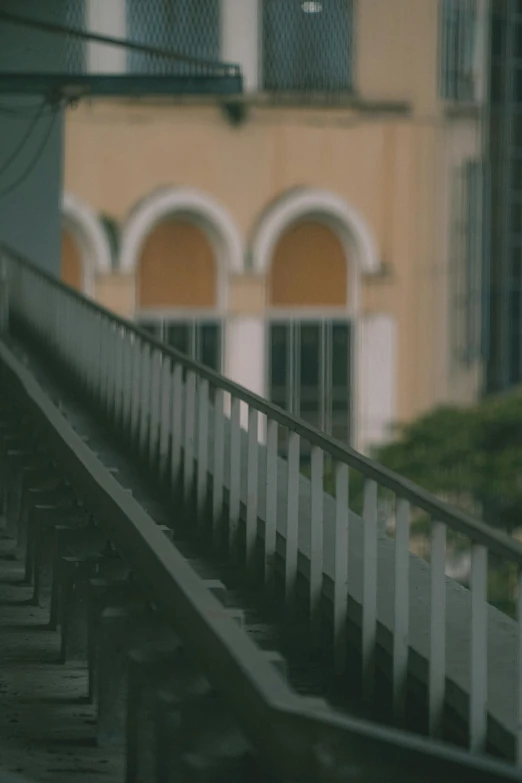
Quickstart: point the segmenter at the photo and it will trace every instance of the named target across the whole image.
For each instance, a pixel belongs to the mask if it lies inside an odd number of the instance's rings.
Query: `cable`
[[[0,20],[13,24],[32,28],[47,32],[73,37],[82,40],[115,46],[183,63],[220,71],[224,70],[229,74],[238,74],[240,70],[240,65],[204,59],[178,53],[168,49],[163,49],[120,38],[89,32],[63,25],[36,20],[3,11],[0,11]]]
[[[0,167],[0,177],[5,173],[12,163],[14,163],[19,154],[20,154],[31,136],[38,121],[42,116],[46,103],[44,100],[37,111],[34,115],[19,143]]]
[[[42,139],[37,149],[36,153],[22,173],[13,183],[2,190],[0,190],[0,201],[23,183],[32,172],[36,166],[40,158],[46,147],[58,115],[58,109],[56,108],[50,121],[47,130]]]
[[[23,117],[25,118],[34,116],[34,114],[42,109],[42,104],[41,101],[38,105],[16,106],[0,104],[0,114],[2,114],[17,117]],[[52,106],[48,105],[44,100],[44,111],[41,113],[47,113],[47,111],[52,111]]]

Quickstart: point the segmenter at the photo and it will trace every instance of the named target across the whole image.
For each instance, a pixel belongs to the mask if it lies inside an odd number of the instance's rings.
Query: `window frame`
[[[329,350],[326,342],[328,335],[326,329],[333,336],[333,325],[344,325],[349,329],[348,360],[348,419],[347,423],[348,437],[346,442],[349,446],[354,442],[355,432],[354,412],[355,406],[355,392],[356,332],[357,326],[355,316],[346,308],[297,308],[270,308],[265,321],[265,396],[272,401],[272,339],[272,326],[279,325],[291,330],[291,341],[293,338],[293,329],[300,329],[307,324],[319,325],[321,329],[321,344],[323,352],[320,371],[319,388],[320,409],[319,414],[319,428],[330,434],[333,414],[333,398],[331,381],[332,367],[325,367],[325,358],[332,357],[332,339]],[[287,376],[295,376],[287,382],[287,406],[285,410],[293,415],[300,416],[299,406],[296,410],[293,405],[296,398],[295,389],[295,378],[299,377],[299,364],[300,354],[299,349],[287,369]],[[330,403],[330,412],[326,411],[327,403]]]

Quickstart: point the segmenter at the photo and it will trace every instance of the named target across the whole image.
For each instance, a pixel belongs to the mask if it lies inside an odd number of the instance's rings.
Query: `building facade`
[[[134,319],[171,344],[364,451],[389,437],[390,428],[444,402],[471,403],[482,391],[484,368],[482,344],[483,260],[482,231],[486,101],[488,92],[489,0],[176,0],[156,2],[86,0],[77,13],[91,30],[242,65],[245,93],[234,101],[210,98],[90,100],[66,112],[62,278],[118,312]],[[90,70],[106,73],[155,66],[151,56],[90,43],[78,55]]]

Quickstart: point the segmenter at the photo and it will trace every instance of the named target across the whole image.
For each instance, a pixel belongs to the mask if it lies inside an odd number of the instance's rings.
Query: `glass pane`
[[[313,3],[302,0],[263,0],[263,55],[264,87],[270,90],[345,90],[351,88],[351,73],[353,12],[351,0],[321,0]]]
[[[298,394],[300,415],[307,421],[317,427],[321,427],[321,407],[322,390],[321,378],[322,330],[320,324],[301,324],[300,331],[300,373]]]
[[[351,328],[350,324],[337,324],[332,325],[332,371],[331,375],[333,388],[349,389],[350,383],[350,363],[351,341]]]
[[[282,408],[287,408],[289,391],[288,384],[289,358],[289,330],[288,326],[281,324],[272,324],[270,327],[270,400]]]
[[[350,425],[351,349],[351,324],[336,324],[332,325],[332,347],[331,351],[332,361],[332,369],[331,373],[332,383],[332,390],[331,433],[333,437],[347,443],[350,438]]]
[[[192,325],[181,323],[171,323],[166,325],[166,336],[165,341],[176,350],[186,355],[190,356],[191,350],[191,337]]]
[[[213,323],[199,325],[199,354],[198,358],[201,363],[210,368],[216,371],[220,371],[221,367],[221,329],[219,324]]]

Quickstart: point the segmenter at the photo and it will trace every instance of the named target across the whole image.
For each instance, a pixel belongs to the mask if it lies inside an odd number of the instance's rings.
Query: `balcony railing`
[[[206,53],[196,46],[183,48],[184,39],[178,42],[182,48],[175,48],[176,40],[166,37],[150,36],[139,39],[128,35],[126,22],[116,35],[104,29],[100,33],[90,29],[86,19],[84,3],[76,1],[69,5],[66,25],[49,19],[44,12],[31,16],[0,10],[0,22],[15,29],[26,28],[56,43],[56,54],[51,65],[49,60],[42,61],[37,72],[32,61],[30,68],[25,65],[0,73],[0,93],[56,94],[61,91],[70,97],[81,98],[84,94],[97,95],[215,94],[237,94],[242,92],[241,70],[238,65],[219,61],[212,51]],[[88,52],[94,48],[99,56],[99,62],[94,65]],[[157,16],[153,18],[157,30],[164,27],[161,18]],[[148,3],[140,3],[138,7],[148,7]]]

